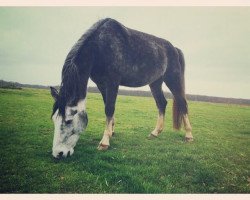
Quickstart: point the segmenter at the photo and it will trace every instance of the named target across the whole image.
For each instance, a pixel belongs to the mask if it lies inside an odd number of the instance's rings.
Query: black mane
[[[79,70],[79,65],[78,58],[80,54],[82,49],[87,42],[91,35],[102,25],[107,21],[110,19],[108,18],[96,22],[85,34],[84,33],[81,37],[72,48],[68,54],[64,63],[62,71],[62,79],[60,87],[59,96],[57,100],[55,102],[53,106],[52,117],[58,108],[59,111],[58,114],[62,115],[64,118],[65,114],[65,108],[67,104],[72,105],[76,104],[80,97],[80,85],[83,83],[80,83]]]

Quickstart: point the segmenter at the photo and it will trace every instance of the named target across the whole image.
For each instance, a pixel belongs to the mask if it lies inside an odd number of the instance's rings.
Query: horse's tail
[[[181,127],[184,115],[188,113],[188,109],[187,102],[185,96],[185,78],[184,80],[185,63],[184,56],[181,50],[177,48],[174,49],[175,53],[172,55],[177,56],[178,56],[178,59],[173,59],[174,61],[170,63],[171,67],[171,68],[166,75],[164,81],[172,93],[173,95],[173,128],[179,130]]]
[[[173,125],[174,129],[179,130],[181,128],[182,122],[184,115],[188,113],[187,103],[185,98],[182,96],[174,96],[173,107]]]
[[[184,55],[182,51],[180,49],[176,48],[177,51],[179,55],[179,61],[181,68],[181,72],[183,76],[183,83],[181,83],[185,86],[184,78],[185,68],[185,62]],[[184,89],[185,91],[185,88]]]
[[[178,130],[181,128],[183,117],[186,114],[188,114],[188,108],[186,99],[185,94],[185,77],[184,79],[185,65],[184,55],[183,53],[180,49],[176,48],[177,52],[178,52],[180,68],[180,75],[177,79],[177,86],[178,90],[177,91],[172,94],[174,94],[173,107],[173,127]]]

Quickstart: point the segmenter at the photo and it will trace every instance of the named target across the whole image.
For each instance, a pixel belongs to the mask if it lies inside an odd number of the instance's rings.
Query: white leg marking
[[[110,141],[110,137],[109,132],[108,134],[106,130],[105,129],[103,137],[99,144],[105,146],[103,145],[108,146],[110,146],[109,139]]]
[[[151,134],[157,137],[162,131],[164,127],[164,115],[163,114],[159,114],[158,117],[155,129],[151,132]]]
[[[107,118],[106,121],[106,126],[103,137],[99,144],[98,149],[99,150],[107,150],[110,145],[109,141],[112,136],[112,132],[113,128],[112,124],[113,120],[113,116],[112,118]]]
[[[192,141],[193,139],[192,132],[192,128],[189,121],[188,115],[187,114],[183,116],[183,120],[184,126],[186,133],[185,137],[186,141]]]

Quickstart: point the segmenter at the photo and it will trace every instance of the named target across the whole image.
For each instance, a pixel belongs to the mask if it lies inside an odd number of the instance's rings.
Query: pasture
[[[153,129],[156,123],[157,111],[153,98],[142,97],[118,96],[115,114],[116,120],[115,135],[111,140],[111,147],[107,152],[97,151],[97,145],[102,137],[105,124],[104,105],[100,94],[87,94],[87,109],[89,122],[86,132],[82,134],[72,157],[58,161],[53,159],[51,153],[53,134],[53,124],[50,118],[53,101],[48,90],[36,89],[8,90],[0,88],[0,142],[1,146],[0,167],[0,193],[7,193],[250,193],[250,107],[246,106],[195,102],[189,102],[190,118],[193,129],[194,143],[184,143],[184,131],[177,132],[172,130],[172,100],[168,101],[165,129],[157,139],[148,141],[147,136]]]

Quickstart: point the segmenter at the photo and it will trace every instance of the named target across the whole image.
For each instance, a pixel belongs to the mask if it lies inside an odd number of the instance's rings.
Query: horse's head
[[[73,154],[75,146],[80,136],[80,134],[87,126],[88,121],[85,104],[85,100],[81,100],[75,105],[68,105],[61,107],[60,98],[58,92],[55,88],[51,87],[51,94],[55,101],[53,110],[52,117],[54,124],[54,137],[53,142],[52,155],[56,158],[66,157]]]

